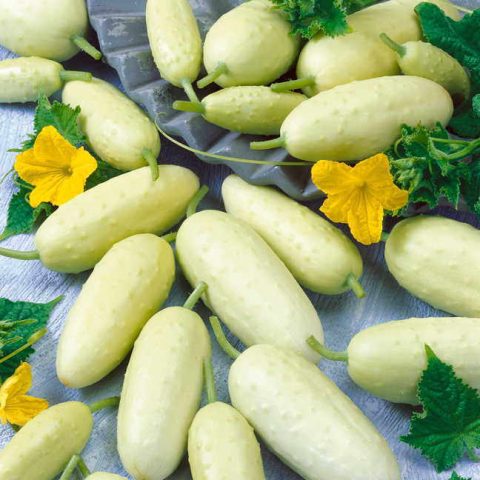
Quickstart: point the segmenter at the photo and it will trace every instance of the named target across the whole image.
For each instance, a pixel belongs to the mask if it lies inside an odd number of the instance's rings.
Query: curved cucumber
[[[192,285],[197,285],[202,281],[208,285],[208,289],[203,298],[206,305],[211,308],[239,339],[248,346],[260,343],[268,343],[287,347],[302,354],[312,361],[317,361],[320,357],[307,346],[306,339],[312,334],[323,339],[323,330],[315,308],[287,268],[266,243],[250,226],[228,214],[217,211],[203,211],[188,218],[179,229],[176,244],[178,258],[184,273]]]
[[[95,187],[76,197],[59,208],[43,223],[36,233],[35,242],[42,262],[48,269],[68,273],[78,273],[93,268],[108,250],[117,242],[138,233],[163,233],[176,224],[185,214],[189,202],[199,188],[198,178],[188,169],[171,165],[161,165],[159,179],[153,183],[149,167],[145,167],[116,177]]]
[[[52,406],[38,415],[17,432],[13,438],[0,453],[0,480],[51,480],[60,473],[74,454],[79,454],[84,448],[89,439],[93,425],[93,420],[91,412],[85,404],[78,402],[67,402]]]
[[[220,18],[212,27],[206,37],[204,47],[204,63],[207,71],[218,85],[225,87],[244,85],[268,85],[289,70],[297,56],[299,47],[299,39],[290,34],[291,26],[287,20],[279,11],[274,9],[272,3],[268,0],[250,0],[231,10]],[[218,77],[214,75],[221,66],[226,67]]]
[[[56,363],[58,377],[62,383],[72,388],[82,388],[96,383],[117,367],[130,351],[136,338],[147,321],[161,306],[168,296],[175,277],[175,262],[172,249],[166,241],[151,234],[141,234],[127,238],[114,245],[100,261],[87,281],[69,314],[59,343]]]
[[[476,389],[480,388],[480,346],[477,340],[480,334],[480,318],[455,318],[415,318],[390,322],[372,327],[362,331],[353,338],[348,348],[348,370],[351,377],[359,386],[377,396],[396,403],[418,404],[417,386],[423,371],[427,365],[425,350],[425,344],[429,345],[440,358],[454,367],[456,374]]]
[[[127,480],[125,477],[118,475],[110,473],[102,472],[97,472],[92,474],[85,478],[85,480]]]
[[[147,164],[144,155],[145,150],[149,150],[156,159],[160,152],[160,137],[155,125],[137,105],[112,85],[102,80],[94,79],[90,82],[78,81],[69,82],[64,88],[62,98],[63,102],[72,106],[82,108],[79,118],[80,124],[87,137],[90,146],[101,159],[119,169],[124,171],[139,168]]]
[[[256,439],[253,429],[239,412],[230,405],[220,402],[216,402],[206,406],[199,411],[195,417],[189,431],[188,444],[188,454],[193,480],[221,480],[225,479],[234,480],[265,480],[265,477],[259,443]]]
[[[228,382],[230,395],[233,405],[243,414],[274,453],[305,480],[400,480],[400,472],[396,460],[387,443],[374,426],[343,392],[316,367],[301,357],[288,350],[268,345],[257,345],[246,350],[232,365]]]
[[[385,256],[388,268],[399,284],[412,294],[436,308],[459,316],[480,317],[480,278],[478,274],[480,267],[480,231],[468,224],[446,218],[433,216],[419,216],[401,221],[395,226],[386,243]]]
[[[199,407],[202,393],[203,379],[203,363],[210,355],[210,341],[208,332],[201,318],[195,313],[184,308],[174,307],[163,310],[149,320],[136,342],[127,370],[120,403],[118,419],[118,448],[123,465],[132,476],[144,480],[163,480],[176,470],[186,451],[188,430]]]
[[[198,25],[188,0],[147,0],[146,15],[148,36],[154,59],[162,77],[177,87],[183,87],[185,81],[191,84],[198,76],[201,68],[202,52],[202,43]]]
[[[352,275],[357,279],[362,275],[363,263],[357,248],[342,232],[326,220],[278,191],[268,187],[252,186],[237,176],[231,175],[223,183],[222,194],[227,212],[247,223],[257,231],[286,265],[300,284],[316,292],[333,295],[342,293],[350,289],[348,279]]]

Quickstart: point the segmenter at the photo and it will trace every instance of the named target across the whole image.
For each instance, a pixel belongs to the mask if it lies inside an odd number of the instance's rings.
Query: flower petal
[[[369,194],[368,189],[362,189],[358,191],[356,198],[352,201],[348,216],[348,223],[353,237],[359,242],[365,245],[369,245],[380,241],[383,228],[384,211],[382,205],[376,198]]]
[[[31,388],[32,384],[32,378],[31,367],[28,363],[24,362],[15,370],[13,375],[6,380],[0,387],[0,394],[2,397],[1,401],[2,407],[4,403],[2,399],[6,398],[8,402],[11,398],[16,396],[23,395]]]
[[[348,223],[348,215],[350,207],[350,203],[347,196],[339,194],[340,195],[330,195],[324,202],[320,209],[331,221],[338,223]]]
[[[321,160],[312,167],[311,175],[313,183],[322,191],[327,194],[338,194],[348,192],[357,187],[358,182],[352,174],[352,167],[351,167],[344,163],[331,161]]]
[[[11,424],[22,426],[24,425],[44,410],[48,408],[49,404],[46,400],[30,396],[23,395],[15,397],[12,401],[8,401],[4,410],[7,421]]]
[[[43,202],[49,202],[55,205],[54,200],[56,196],[57,192],[61,185],[64,180],[63,176],[57,174],[45,178],[42,182],[38,184],[30,194],[29,197],[29,202],[32,207],[35,208]]]

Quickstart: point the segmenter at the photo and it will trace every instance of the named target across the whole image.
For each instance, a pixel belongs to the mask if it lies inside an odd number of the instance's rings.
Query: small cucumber
[[[85,133],[91,147],[101,159],[119,169],[126,171],[135,169],[146,165],[151,157],[156,161],[160,151],[160,137],[155,125],[137,105],[112,85],[106,82],[95,78],[91,82],[77,81],[69,82],[64,88],[62,98],[63,102],[72,106],[81,108],[81,112],[79,117],[80,125]]]
[[[118,419],[118,448],[122,462],[126,470],[135,478],[145,480],[163,480],[176,470],[186,451],[188,431],[200,404],[203,384],[203,363],[210,355],[210,341],[208,332],[201,318],[195,313],[185,308],[173,307],[161,311],[149,320],[136,342],[127,370],[120,403]]]
[[[69,59],[82,50],[97,60],[101,58],[102,54],[84,39],[88,29],[88,16],[85,0],[44,0],[40,1],[22,0],[0,0],[0,44],[21,56],[36,56],[62,62]]]
[[[442,217],[432,216],[419,216],[401,221],[393,229],[386,243],[385,256],[388,268],[399,284],[412,294],[436,308],[458,316],[480,317],[480,278],[478,274],[480,270],[480,231],[468,224]]]
[[[421,123],[429,128],[439,122],[445,126],[449,121],[453,113],[453,102],[447,91],[436,83],[424,78],[409,76],[388,76],[353,82],[325,91],[302,103],[287,117],[281,128],[281,136],[277,139],[252,143],[252,149],[261,150],[284,146],[295,158],[314,162],[320,159],[339,161],[350,161],[359,160],[384,151],[392,145],[399,136],[403,124],[414,125]]]
[[[161,306],[168,296],[175,277],[175,262],[172,249],[166,241],[151,234],[141,234],[130,237],[115,244],[100,261],[87,281],[69,314],[59,342],[56,364],[58,377],[62,383],[71,388],[81,388],[94,384],[103,378],[119,365],[130,351],[136,338],[147,321]]]
[[[203,298],[204,302],[229,328],[247,346],[260,343],[267,343],[288,347],[302,354],[311,361],[318,361],[319,357],[305,342],[310,335],[318,335],[323,339],[323,330],[315,308],[287,268],[266,243],[249,225],[228,214],[218,211],[203,211],[188,218],[179,229],[176,242],[177,254],[181,267],[191,285],[197,285],[203,281],[209,286]]]
[[[200,102],[187,102],[179,101],[174,103],[174,109],[201,113],[207,121],[228,130],[247,134],[270,135],[278,135],[282,124],[286,117],[302,102],[306,100],[306,96],[296,93],[275,93],[270,88],[263,86],[239,86],[224,89],[209,95]]]
[[[0,61],[0,103],[13,103],[18,102],[23,103],[36,101],[42,95],[50,96],[62,88],[65,82],[78,79],[89,81],[92,77],[90,73],[82,72],[66,71],[61,64],[54,61],[37,57],[23,57]]]
[[[278,191],[268,187],[250,185],[237,176],[231,174],[223,183],[222,194],[227,212],[249,224],[269,245],[285,264],[300,284],[316,292],[331,295],[339,294],[359,286],[357,279],[362,275],[363,263],[357,248],[342,232],[326,220]]]
[[[227,87],[243,85],[268,85],[289,70],[297,57],[300,43],[298,38],[290,34],[291,26],[284,15],[279,11],[274,9],[272,3],[268,0],[250,0],[224,14],[212,27],[206,37],[204,47],[204,62],[208,75],[198,83],[199,87],[204,87],[214,82],[223,87]]]
[[[265,477],[259,443],[256,439],[253,429],[239,412],[229,405],[221,402],[216,402],[206,406],[199,411],[195,417],[189,431],[188,444],[188,454],[193,480],[265,480]]]
[[[399,466],[386,441],[367,418],[342,391],[315,366],[290,350],[268,345],[256,345],[246,350],[232,365],[228,381],[229,391],[233,406],[242,413],[273,452],[305,480],[400,480]]]
[[[93,425],[93,418],[89,409],[85,404],[78,402],[67,402],[53,406],[42,412],[17,432],[13,438],[0,453],[0,480],[51,480],[62,471],[73,455],[81,453],[90,438]]]
[[[110,473],[102,472],[97,472],[92,474],[85,478],[85,480],[127,480],[126,477]]]

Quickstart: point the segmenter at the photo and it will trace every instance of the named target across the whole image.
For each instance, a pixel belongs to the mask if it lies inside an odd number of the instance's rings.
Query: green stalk
[[[294,80],[292,80],[283,82],[275,83],[270,86],[271,90],[275,92],[280,93],[288,92],[293,90],[302,89],[306,87],[315,86],[315,78],[312,76]]]
[[[184,90],[187,96],[191,102],[195,103],[199,103],[199,100],[197,95],[194,89],[193,88],[191,81],[184,79],[181,83]]]
[[[217,395],[214,375],[212,362],[211,357],[204,360],[203,368],[206,392],[207,396],[207,400],[208,404],[216,403],[217,399]]]
[[[80,456],[76,454],[71,457],[71,458],[64,470],[59,480],[70,480],[79,463],[80,457]]]
[[[19,251],[0,247],[0,256],[21,260],[40,260],[40,255],[38,251]]]
[[[113,397],[109,397],[93,403],[89,407],[92,414],[104,409],[109,408],[117,408],[120,402],[120,398],[119,396],[115,396]]]
[[[386,232],[382,232],[381,237],[381,241],[383,242],[387,242],[388,239],[390,235],[390,233]]]
[[[80,457],[78,464],[78,468],[83,477],[85,478],[91,475],[91,473],[84,461],[82,457]]]
[[[232,346],[226,337],[218,317],[214,316],[210,316],[209,320],[217,342],[222,349],[228,356],[234,360],[240,356],[241,352],[236,349],[236,348]]]
[[[400,57],[404,57],[407,51],[405,47],[402,45],[396,42],[392,39],[386,34],[381,32],[380,37],[380,38],[383,42],[386,45],[397,53]]]
[[[196,113],[203,114],[205,113],[205,108],[204,106],[201,102],[197,101],[186,101],[178,100],[180,101],[175,101],[173,104],[173,109],[180,111]]]
[[[209,187],[205,185],[203,185],[191,200],[188,205],[186,213],[187,218],[191,216],[197,212],[198,206],[208,193],[209,191]]]
[[[152,179],[154,181],[156,181],[159,177],[159,169],[157,159],[154,155],[152,151],[149,149],[145,148],[142,152],[142,156],[149,166],[151,171]]]
[[[169,243],[173,243],[176,240],[178,232],[171,232],[171,233],[164,235],[161,238],[167,242]]]
[[[72,35],[71,40],[79,49],[83,51],[96,60],[100,60],[102,57],[102,53],[83,37],[79,35]]]
[[[271,140],[259,141],[250,143],[250,148],[253,150],[266,150],[278,148],[283,148],[285,145],[285,140],[283,137],[279,137]]]
[[[197,87],[202,89],[213,83],[221,76],[228,73],[228,66],[224,63],[219,63],[213,71],[197,82]]]
[[[183,308],[187,309],[192,310],[198,302],[202,296],[207,290],[208,286],[205,282],[200,282],[194,290],[187,299],[183,306]]]
[[[34,333],[25,344],[9,354],[1,358],[0,359],[0,364],[4,363],[5,362],[11,358],[15,356],[34,345],[36,343],[47,333],[47,330],[48,329],[44,328]]]
[[[367,295],[362,285],[357,277],[352,273],[347,277],[347,279],[346,284],[359,299],[363,298]]]
[[[455,5],[455,7],[460,11],[469,14],[473,13],[474,10],[466,8],[467,7],[458,6],[460,5]]]
[[[63,82],[75,81],[76,80],[84,81],[89,82],[91,81],[93,77],[91,73],[90,72],[76,71],[64,70],[60,72],[60,77]]]
[[[318,353],[323,357],[329,360],[334,361],[348,362],[348,355],[347,351],[341,352],[336,352],[332,351],[327,348],[322,344],[312,335],[307,339],[307,343],[312,349]]]

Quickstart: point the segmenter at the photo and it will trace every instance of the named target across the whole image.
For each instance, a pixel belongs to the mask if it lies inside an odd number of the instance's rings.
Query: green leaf
[[[480,118],[480,94],[476,94],[478,95],[475,95],[472,102],[473,106],[473,111],[476,116]]]
[[[14,302],[4,298],[0,298],[0,347],[1,358],[13,352],[27,343],[29,339],[33,334],[46,327],[50,315],[54,307],[62,298],[58,298],[46,304],[26,302],[20,301]],[[30,347],[5,362],[0,364],[0,378],[4,380],[13,374],[16,368],[34,352],[34,349]],[[18,322],[25,320],[34,320],[33,322],[25,324]]]
[[[462,187],[462,193],[466,203],[473,212],[480,216],[480,157],[474,157],[471,162],[469,166],[471,173],[470,177],[463,182]]]
[[[426,346],[428,365],[421,378],[418,388],[418,396],[423,407],[423,413],[413,413],[411,420],[410,431],[408,435],[401,437],[402,441],[421,451],[423,455],[433,463],[439,473],[453,467],[465,454],[474,455],[474,449],[480,448],[480,397],[477,391],[465,383],[456,376],[452,366],[442,362],[427,345]]]
[[[97,163],[97,168],[93,174],[87,179],[86,186],[86,190],[90,189],[108,180],[124,173],[96,157]]]
[[[451,477],[450,480],[473,480],[470,478],[460,477],[456,472],[453,472]]]

